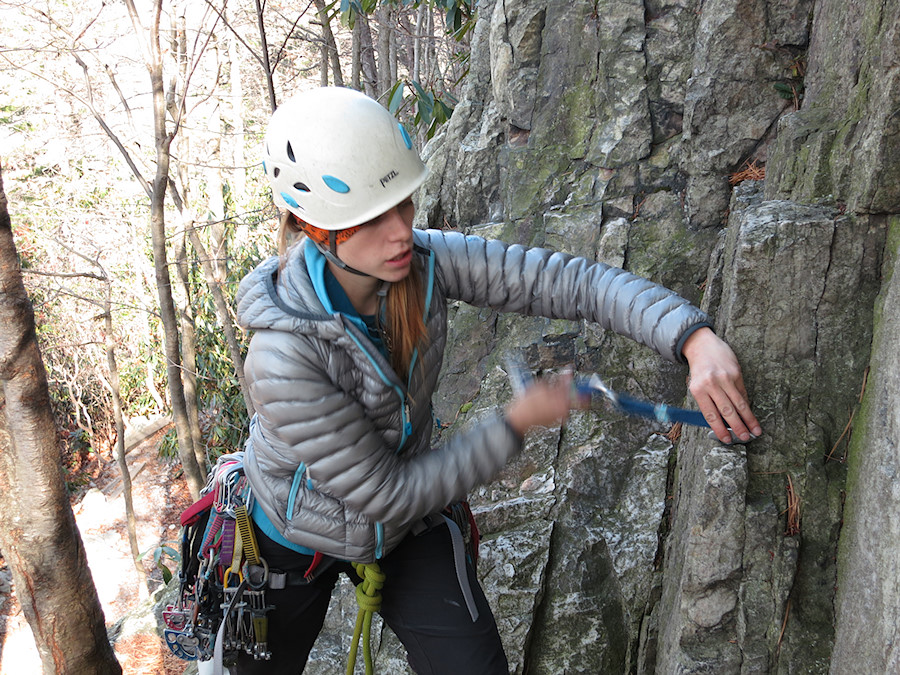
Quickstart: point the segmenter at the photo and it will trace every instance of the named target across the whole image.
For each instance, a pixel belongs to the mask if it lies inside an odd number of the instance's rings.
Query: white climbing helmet
[[[366,222],[390,209],[410,196],[425,180],[427,170],[404,127],[378,102],[355,90],[337,87],[322,87],[292,97],[277,108],[268,125],[263,153],[263,166],[272,188],[275,203],[313,226],[327,230],[343,230]]]

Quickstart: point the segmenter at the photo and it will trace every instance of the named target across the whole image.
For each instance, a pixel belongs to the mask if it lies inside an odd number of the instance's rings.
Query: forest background
[[[420,148],[449,117],[467,68],[468,38],[476,17],[469,0],[378,2],[374,0],[290,3],[276,0],[0,2],[0,163],[18,260],[31,304],[58,434],[59,455],[69,499],[76,500],[108,464],[126,468],[124,438],[132,422],[171,416],[174,423],[162,443],[162,455],[180,465],[192,496],[196,499],[218,454],[241,448],[248,416],[241,384],[245,339],[234,327],[232,300],[239,280],[257,261],[275,251],[276,212],[259,166],[260,144],[270,112],[291,93],[320,85],[352,86],[381,101],[417,134]],[[41,528],[36,522],[20,529],[15,517],[34,503],[7,497],[0,550],[25,559]],[[167,580],[173,551],[161,545],[149,555],[138,546],[128,470],[122,470],[130,545],[141,576],[155,559]],[[39,614],[40,592],[29,598],[22,577],[16,580],[25,615]],[[59,523],[49,523],[47,535],[55,538]],[[43,485],[31,485],[31,491],[45,498]],[[62,646],[77,660],[78,649]]]
[[[442,74],[469,71],[452,116],[423,149],[430,174],[418,196],[416,221],[587,256],[659,281],[705,308],[741,359],[746,388],[765,433],[746,447],[717,445],[700,430],[679,430],[601,410],[573,414],[565,427],[537,432],[497,479],[469,494],[482,534],[479,575],[498,622],[512,672],[893,673],[900,671],[900,504],[896,476],[900,475],[900,276],[896,275],[900,234],[900,0],[478,0],[475,28],[465,5],[333,5],[334,51],[321,22],[295,23],[302,7],[248,4],[239,24],[244,117],[233,115],[224,95],[216,115],[199,113],[233,85],[227,47],[233,33],[208,3],[192,2],[184,19],[170,4],[136,5],[116,1],[67,16],[65,3],[6,5],[2,53],[13,68],[3,93],[12,101],[34,96],[30,109],[8,111],[3,161],[28,292],[22,282],[5,196],[0,192],[0,364],[6,428],[0,425],[0,548],[13,571],[48,672],[66,672],[58,661],[84,659],[111,673],[107,635],[97,604],[60,471],[57,421],[32,413],[54,395],[58,418],[71,421],[68,384],[90,379],[52,374],[52,389],[40,388],[44,364],[33,340],[32,292],[44,349],[67,355],[86,342],[108,383],[112,422],[119,427],[115,377],[120,362],[124,382],[143,382],[150,353],[159,358],[143,409],[122,396],[125,412],[156,412],[153,389],[173,412],[177,433],[169,444],[195,491],[207,451],[200,418],[239,436],[242,417],[200,416],[210,406],[202,391],[212,377],[239,400],[230,365],[191,384],[188,339],[204,321],[176,309],[214,306],[222,353],[240,363],[240,335],[227,339],[228,297],[240,263],[270,251],[273,225],[258,172],[226,169],[219,191],[214,167],[248,167],[271,103],[293,86],[284,58],[308,35],[321,38],[290,70],[316,85],[334,53],[345,55],[342,77],[368,91],[391,56],[390,31],[378,31],[377,12],[393,8],[441,28],[441,16],[463,37],[435,47]],[[580,372],[600,372],[613,387],[655,401],[686,401],[686,370],[596,326],[512,316],[461,305],[451,307],[450,336],[434,410],[448,436],[509,399],[502,357],[513,350],[536,372],[574,363]],[[457,95],[418,71],[403,28],[397,30],[398,87],[388,77],[372,91],[426,139]],[[343,670],[356,609],[352,586],[337,592],[313,662],[322,674]],[[123,237],[111,251],[128,251],[130,276],[113,283],[101,228],[128,222],[141,237]],[[389,630],[378,630],[377,671],[406,672],[401,648]],[[99,188],[85,211],[62,188],[66,172]],[[111,454],[74,422],[68,435],[92,440],[83,467]],[[61,105],[62,130],[41,136],[27,126],[51,119]],[[86,215],[93,232],[76,240],[75,214]],[[71,303],[56,324],[46,319],[50,306]],[[243,161],[229,155],[236,139],[247,137]],[[217,159],[205,142],[224,127]],[[143,330],[146,353],[124,351]],[[257,10],[262,8],[267,48],[263,49]],[[210,205],[222,194],[223,211],[214,216]],[[93,41],[105,20],[110,38]],[[132,300],[143,283],[145,305]],[[44,159],[54,146],[61,163]]]

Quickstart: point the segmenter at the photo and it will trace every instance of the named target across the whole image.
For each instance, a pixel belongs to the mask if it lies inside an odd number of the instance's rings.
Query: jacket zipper
[[[305,463],[301,462],[294,474],[287,504],[286,513],[285,517],[287,521],[291,520],[297,495],[299,491],[302,479],[306,473],[307,488],[312,489],[312,481]]]
[[[408,370],[406,390],[393,383],[377,362],[370,352],[357,337],[353,332],[345,328],[346,332],[363,352],[375,368],[383,382],[396,392],[400,400],[401,426],[401,437],[396,452],[401,450],[412,433],[411,414],[410,408],[406,393],[410,387],[415,364],[418,358],[418,349],[415,350]],[[428,323],[430,305],[433,295],[433,289],[435,258],[433,251],[429,251],[428,278],[423,320]],[[375,558],[380,560],[383,554],[384,536],[384,525],[380,522],[375,522]]]

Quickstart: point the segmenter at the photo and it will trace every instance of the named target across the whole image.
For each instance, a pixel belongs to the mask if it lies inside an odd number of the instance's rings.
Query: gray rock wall
[[[833,208],[763,200],[758,189],[743,186],[736,191],[720,256],[714,256],[708,300],[715,310],[717,331],[742,355],[749,392],[766,434],[746,447],[712,448],[694,432],[681,443],[673,530],[668,540],[662,601],[656,610],[662,618],[656,672],[795,672],[827,672],[832,647],[836,577],[835,548],[841,526],[847,447],[842,436],[862,387],[871,338],[873,302],[879,287],[884,228],[865,219],[838,214]],[[792,498],[800,505],[791,510]]]
[[[831,673],[838,674],[857,672],[861,662],[872,673],[900,673],[900,585],[900,493],[898,479],[900,475],[900,412],[900,363],[897,358],[900,353],[900,277],[897,273],[900,218],[894,216],[891,221],[883,290],[878,302],[875,324],[878,328],[873,346],[871,363],[863,404],[858,413],[851,445],[847,494],[838,562],[837,627]]]
[[[671,287],[713,312],[717,330],[736,348],[765,435],[747,446],[722,446],[698,430],[677,431],[603,411],[577,413],[566,426],[530,435],[525,451],[491,484],[470,495],[484,535],[480,570],[514,673],[839,673],[896,671],[897,565],[896,522],[900,521],[892,474],[896,466],[896,280],[882,288],[897,255],[897,215],[898,2],[857,1],[685,0],[613,1],[485,0],[480,2],[465,93],[451,119],[424,151],[432,172],[419,198],[417,224],[454,228],[525,244],[547,246],[618,265]],[[538,372],[574,363],[580,372],[600,371],[615,387],[650,399],[685,402],[685,370],[593,326],[508,316],[460,305],[451,309],[451,340],[435,405],[443,435],[452,435],[511,397],[502,357],[514,352]],[[345,659],[355,611],[348,585],[338,595],[306,672],[333,673]],[[376,668],[383,672],[409,672],[396,637],[378,630]],[[730,175],[752,164],[767,167],[767,181],[732,185]],[[875,350],[860,408],[874,334]]]
[[[897,65],[900,52],[900,5],[897,1],[863,0],[846,3],[819,0],[816,4],[816,17],[810,46],[804,105],[797,113],[786,116],[780,121],[773,165],[768,175],[766,198],[790,198],[802,201],[810,201],[826,197],[845,205],[847,211],[865,213],[896,213],[900,197],[900,119],[897,103],[900,98],[900,70]]]
[[[723,447],[694,429],[677,440],[664,429],[604,412],[578,413],[565,428],[536,434],[499,480],[472,495],[486,538],[481,576],[495,609],[514,673],[811,672],[852,672],[854,655],[868,645],[876,672],[890,672],[897,605],[892,584],[873,584],[882,572],[893,578],[892,509],[866,529],[869,499],[891,505],[889,456],[861,462],[875,448],[871,433],[884,435],[883,452],[894,445],[890,420],[858,407],[874,333],[891,329],[884,318],[893,296],[884,292],[881,313],[875,311],[890,215],[900,212],[896,191],[898,3],[818,1],[549,2],[481,2],[467,90],[451,121],[427,149],[432,175],[420,203],[419,224],[447,226],[523,243],[550,246],[625,267],[674,288],[715,313],[717,330],[736,347],[765,436],[745,447]],[[580,371],[601,371],[618,389],[677,403],[685,398],[684,370],[591,326],[509,317],[459,306],[437,407],[450,435],[511,395],[500,367],[504,352],[520,353],[536,371],[574,362]],[[729,176],[752,163],[767,167],[767,182],[733,186]],[[895,401],[892,366],[884,366],[877,381],[882,411]],[[891,339],[880,339],[874,357],[897,347]]]

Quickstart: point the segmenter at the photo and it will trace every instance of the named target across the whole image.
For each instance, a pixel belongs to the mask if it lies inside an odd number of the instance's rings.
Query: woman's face
[[[340,260],[359,271],[381,280],[391,282],[400,281],[409,274],[413,251],[413,230],[412,226],[414,211],[413,200],[409,198],[379,216],[366,223],[346,241],[337,245],[337,254]]]

